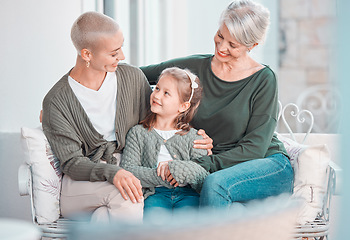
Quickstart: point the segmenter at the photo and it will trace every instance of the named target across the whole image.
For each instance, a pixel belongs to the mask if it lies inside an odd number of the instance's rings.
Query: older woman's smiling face
[[[221,62],[226,62],[234,60],[236,60],[242,56],[244,56],[247,54],[248,48],[242,44],[237,41],[230,33],[228,29],[224,23],[218,30],[214,38],[215,46],[215,57]]]

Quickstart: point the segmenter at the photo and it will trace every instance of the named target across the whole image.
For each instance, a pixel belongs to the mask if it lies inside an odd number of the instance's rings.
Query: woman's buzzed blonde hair
[[[102,35],[109,34],[114,34],[118,32],[119,26],[116,21],[109,17],[103,14],[96,12],[86,12],[79,16],[73,24],[71,31],[71,38],[74,45],[79,55],[81,50],[86,48],[87,49],[92,49],[96,47],[97,41]]]
[[[237,0],[230,3],[226,9],[222,13],[219,22],[220,26],[225,24],[232,36],[236,38],[237,41],[247,47],[252,47],[256,43],[260,44],[264,41],[270,22],[270,14],[269,10],[260,4],[254,2],[249,0]]]

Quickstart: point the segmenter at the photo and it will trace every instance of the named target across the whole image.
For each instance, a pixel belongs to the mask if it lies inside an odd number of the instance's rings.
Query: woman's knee
[[[229,194],[225,185],[225,180],[219,172],[215,172],[217,173],[213,173],[206,178],[203,185],[200,195],[200,206],[203,207],[223,207],[228,206],[231,202],[231,200]]]
[[[225,180],[221,174],[219,173],[221,172],[215,172],[206,177],[206,178],[202,187],[201,194],[199,195],[203,196],[210,197],[210,195],[217,195],[215,194],[225,195],[227,194],[227,190],[225,186],[224,187]]]
[[[215,189],[220,188],[222,181],[222,176],[219,176],[221,175],[217,173],[219,172],[215,172],[206,177],[206,178],[203,185],[203,189]]]

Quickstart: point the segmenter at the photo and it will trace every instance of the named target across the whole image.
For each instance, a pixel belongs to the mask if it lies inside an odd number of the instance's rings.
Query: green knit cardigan
[[[190,160],[195,159],[207,154],[207,150],[193,148],[193,140],[202,138],[195,129],[191,128],[189,132],[184,135],[176,134],[168,140],[163,139],[154,129],[150,130],[146,129],[141,125],[136,125],[135,127],[131,128],[127,135],[125,148],[124,149],[120,166],[134,174],[141,182],[145,198],[155,192],[155,186],[163,186],[169,188],[173,187],[167,181],[163,181],[160,176],[157,176],[157,159],[161,145],[165,144],[165,146],[174,160],[169,162],[169,168],[172,175],[179,184],[188,184],[198,192],[200,192],[204,179],[209,173],[201,166]]]

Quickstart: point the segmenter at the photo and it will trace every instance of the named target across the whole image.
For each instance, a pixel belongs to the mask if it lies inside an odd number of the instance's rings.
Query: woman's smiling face
[[[226,62],[240,58],[241,56],[245,56],[247,54],[248,48],[242,44],[238,42],[237,41],[230,33],[228,29],[224,23],[218,30],[214,38],[215,46],[215,57],[221,62]]]
[[[114,72],[116,69],[119,62],[125,59],[124,52],[123,54],[122,47],[124,40],[123,34],[120,29],[118,32],[112,35],[102,36],[99,40],[98,48],[97,46],[92,52],[91,63],[91,67],[101,71],[110,72]]]

